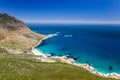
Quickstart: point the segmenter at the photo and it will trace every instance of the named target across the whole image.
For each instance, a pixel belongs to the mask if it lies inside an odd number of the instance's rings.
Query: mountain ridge
[[[33,32],[20,20],[19,20],[16,18],[5,13],[1,14],[3,13],[0,13],[0,47],[5,47],[6,49],[10,48],[8,49],[14,49],[12,50],[16,49],[25,50],[33,48],[31,47],[33,46],[39,42],[44,36],[45,35],[38,34],[34,32]]]

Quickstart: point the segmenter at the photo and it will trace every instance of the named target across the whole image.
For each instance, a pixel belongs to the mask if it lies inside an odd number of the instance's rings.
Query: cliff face
[[[7,14],[1,14],[0,12],[0,27],[3,28],[7,28],[7,29],[12,31],[17,30],[23,28],[25,28],[25,24],[21,21],[17,19],[14,17],[10,16]]]
[[[0,14],[0,47],[5,47],[13,49],[21,49],[26,50],[24,49],[29,49],[34,45],[37,43],[38,43],[38,41],[42,39],[44,36],[33,32],[21,21],[17,19],[14,17],[10,16],[7,14]]]

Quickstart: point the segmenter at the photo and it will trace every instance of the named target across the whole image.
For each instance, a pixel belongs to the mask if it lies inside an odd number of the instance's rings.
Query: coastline
[[[70,64],[76,66],[81,67],[87,70],[93,74],[97,74],[96,75],[108,78],[111,78],[120,79],[120,75],[116,73],[111,73],[105,74],[98,72],[94,71],[94,68],[93,67],[88,65],[89,64],[83,64],[75,63],[75,60],[71,58],[69,58],[66,56],[61,56],[63,57],[57,56],[45,55],[45,54],[41,52],[36,49],[35,48],[39,45],[40,45],[42,41],[52,37],[57,36],[57,34],[48,34],[50,35],[45,35],[45,37],[32,47],[32,51],[34,55],[38,56],[42,56],[42,59],[44,59],[40,61],[45,62],[55,62],[57,61],[53,59],[58,59],[60,62]]]
[[[37,43],[33,46],[32,45],[32,50],[31,50],[34,55],[37,56],[41,56],[41,58],[36,58],[42,61],[43,62],[56,62],[56,61],[51,59],[46,55],[36,49],[35,48],[39,45],[40,45],[43,40],[50,38],[54,36],[57,36],[57,34],[48,34],[50,35],[45,35],[43,39],[42,39]]]

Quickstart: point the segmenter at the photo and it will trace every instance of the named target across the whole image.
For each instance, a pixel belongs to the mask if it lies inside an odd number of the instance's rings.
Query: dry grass
[[[82,68],[67,64],[61,63],[45,63],[36,61],[34,56],[28,55],[14,55],[7,53],[3,53],[5,54],[0,53],[0,80],[114,80],[116,79],[106,78],[105,78],[92,74],[88,71]]]

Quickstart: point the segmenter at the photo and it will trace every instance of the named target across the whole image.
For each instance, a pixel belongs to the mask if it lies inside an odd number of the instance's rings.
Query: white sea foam
[[[64,35],[64,37],[72,37],[72,35]]]
[[[58,34],[60,34],[60,32],[55,32]]]
[[[47,57],[46,55],[36,49],[34,49],[31,51],[35,54],[34,55],[40,56]]]
[[[47,34],[45,38],[42,39],[44,40],[50,38],[51,38],[58,35],[59,34],[48,34],[48,36]]]

